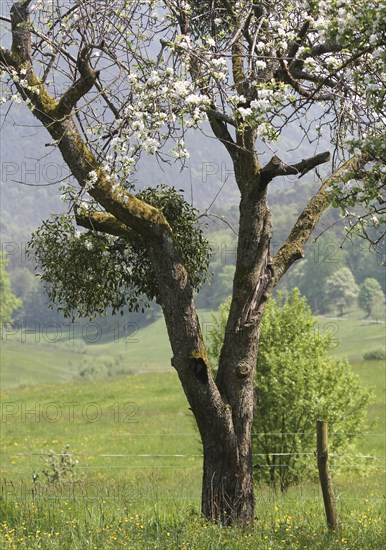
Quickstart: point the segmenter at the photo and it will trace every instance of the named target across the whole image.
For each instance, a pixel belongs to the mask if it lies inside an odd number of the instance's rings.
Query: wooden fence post
[[[336,508],[336,503],[334,495],[331,475],[329,470],[328,459],[328,425],[326,421],[318,420],[317,423],[317,460],[319,475],[322,490],[328,528],[335,531],[338,529],[338,524]]]

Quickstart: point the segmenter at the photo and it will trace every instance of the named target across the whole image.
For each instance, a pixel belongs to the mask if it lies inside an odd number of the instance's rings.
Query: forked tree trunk
[[[186,276],[171,240],[166,237],[159,242],[159,247],[152,252],[157,255],[156,272],[159,282],[160,292],[159,301],[162,307],[173,352],[172,365],[176,370],[197,423],[203,446],[204,461],[202,493],[202,513],[209,520],[229,525],[235,522],[247,523],[253,520],[255,508],[254,504],[251,437],[254,406],[254,392],[255,354],[247,350],[248,358],[251,362],[251,368],[244,374],[245,360],[245,351],[239,351],[246,341],[236,333],[233,343],[234,349],[227,362],[226,384],[220,389],[218,382],[214,380],[210,369],[190,288],[186,283]],[[164,277],[164,273],[173,273],[174,277]],[[229,397],[233,390],[235,396]]]
[[[201,332],[190,290],[187,285],[170,241],[166,239],[159,244],[164,254],[158,254],[158,265],[162,264],[160,271],[156,271],[160,282],[160,299],[173,352],[172,364],[176,370],[197,423],[203,446],[204,461],[202,495],[202,513],[207,519],[229,525],[236,522],[245,524],[254,520],[255,512],[251,434],[255,405],[254,380],[255,376],[257,347],[261,315],[265,302],[265,278],[268,268],[265,253],[257,255],[258,274],[244,293],[251,308],[247,307],[242,325],[234,327],[231,320],[227,339],[227,345],[223,347],[217,379],[213,379],[206,354]],[[161,276],[165,273],[174,273],[175,277],[166,279]],[[254,292],[259,283],[262,287],[261,294]],[[240,303],[237,307],[245,309],[245,303]]]

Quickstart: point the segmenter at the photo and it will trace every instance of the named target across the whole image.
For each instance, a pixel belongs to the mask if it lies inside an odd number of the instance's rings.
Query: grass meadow
[[[307,548],[364,550],[385,548],[384,512],[385,494],[385,411],[384,407],[385,361],[363,361],[362,356],[365,351],[384,346],[384,325],[357,320],[338,320],[321,319],[317,330],[333,333],[338,345],[333,353],[340,357],[347,355],[363,383],[374,390],[374,400],[369,408],[370,430],[358,442],[358,455],[374,456],[379,458],[338,457],[342,470],[336,477],[332,467],[340,524],[339,532],[330,534],[326,528],[322,498],[318,484],[309,482],[292,488],[283,496],[266,486],[256,486],[257,520],[245,529],[214,526],[200,518],[201,445],[176,373],[170,366],[170,352],[162,320],[119,339],[113,334],[105,335],[92,345],[78,332],[71,342],[67,337],[56,342],[42,337],[35,343],[36,334],[10,335],[1,344],[1,460],[0,543],[3,548],[52,549],[214,549],[223,548],[248,549]],[[53,477],[51,449],[58,462],[55,467],[61,473],[56,481],[49,481],[43,470]],[[71,462],[68,475],[63,474],[67,457],[60,455],[67,447]],[[210,326],[210,316],[204,312],[204,330]]]

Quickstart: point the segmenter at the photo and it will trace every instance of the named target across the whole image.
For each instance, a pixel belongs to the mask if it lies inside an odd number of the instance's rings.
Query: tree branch
[[[221,122],[224,122],[234,127],[237,127],[236,122],[234,119],[225,113],[223,113],[212,108],[208,108],[207,110],[208,118],[209,116]]]
[[[316,95],[316,91],[310,91],[303,87],[298,80],[295,79],[293,75],[290,71],[286,62],[283,58],[279,59],[281,69],[283,76],[284,81],[292,86],[294,90],[298,92],[301,96],[314,101],[330,101],[335,99],[334,93],[328,93]]]
[[[0,66],[3,66],[6,71],[8,67],[9,68],[12,67],[12,68],[16,68],[16,63],[10,51],[5,48],[1,47],[0,48]]]
[[[275,283],[276,284],[296,260],[304,257],[304,247],[321,217],[330,204],[330,197],[328,192],[328,188],[335,183],[339,182],[349,172],[355,173],[362,169],[371,159],[366,153],[362,155],[353,157],[347,161],[330,176],[324,182],[317,192],[308,202],[295,224],[287,238],[273,259],[273,264]]]
[[[84,142],[74,121],[71,117],[58,116],[58,104],[34,73],[30,59],[30,25],[27,1],[14,4],[11,10],[12,28],[12,49],[10,54],[7,50],[0,50],[0,61],[5,64],[5,69],[13,68],[18,71],[28,65],[26,77],[29,87],[37,89],[39,93],[35,93],[15,83],[23,97],[28,97],[33,105],[32,112],[43,124],[57,145],[65,161],[81,187],[85,188],[96,201],[119,221],[139,234],[147,241],[158,242],[161,235],[172,235],[171,228],[161,211],[123,190],[114,191],[109,179],[101,168],[100,164]],[[89,85],[95,73],[88,64],[87,53],[89,45],[81,51],[78,62],[81,75]],[[68,106],[72,103],[70,97],[73,92],[72,99],[80,93],[82,85],[78,84],[76,90],[68,91],[68,102],[61,100],[64,113],[63,102]],[[96,182],[90,187],[90,177]],[[9,71],[11,78],[13,71]]]
[[[243,47],[240,40],[233,45],[232,50],[232,73],[235,84],[236,89],[238,94],[241,95],[245,94],[247,90],[247,82],[243,64],[244,62],[244,56]]]
[[[323,85],[325,85],[331,88],[337,84],[331,78],[332,74],[328,77],[317,75],[313,75],[304,71],[294,67],[295,68],[291,68],[290,75],[297,81],[303,81],[312,82],[321,85],[313,91],[308,93],[316,94],[320,90]]]
[[[135,232],[119,221],[112,215],[101,212],[90,212],[82,210],[77,206],[75,209],[75,218],[77,225],[91,230],[109,234],[110,235],[121,237],[129,240],[138,242],[140,240],[140,236]]]
[[[287,56],[291,61],[291,59],[295,60],[295,57],[303,41],[306,36],[310,26],[310,21],[306,20],[299,31],[297,36],[290,46],[288,52]]]
[[[210,111],[208,111],[208,117],[210,125],[214,134],[225,147],[233,160],[235,158],[238,152],[238,149],[233,139],[226,126],[226,123],[220,119]]]
[[[304,160],[296,164],[290,165],[283,162],[278,156],[274,156],[265,167],[261,171],[262,184],[266,185],[273,179],[278,176],[289,175],[296,175],[300,178],[315,167],[330,160],[330,152],[324,152]]]
[[[86,46],[81,51],[77,61],[77,66],[81,76],[63,95],[59,102],[57,109],[57,113],[59,117],[68,116],[76,104],[94,85],[99,75],[99,71],[95,71],[89,63],[89,54],[93,47],[90,46]]]
[[[232,47],[239,39],[241,35],[244,31],[249,20],[251,16],[253,8],[251,5],[247,11],[247,12],[241,20],[239,24],[237,29],[234,31],[233,35],[226,45],[225,44],[224,50],[226,51]]]
[[[331,42],[325,42],[327,43],[318,44],[313,46],[311,50],[311,56],[318,56],[322,55],[326,53],[334,53],[342,51],[343,47],[339,44]]]
[[[31,62],[32,49],[31,48],[31,35],[29,25],[29,5],[32,0],[22,0],[13,4],[13,5],[10,11],[11,18],[12,42],[11,50],[12,54],[20,63]]]

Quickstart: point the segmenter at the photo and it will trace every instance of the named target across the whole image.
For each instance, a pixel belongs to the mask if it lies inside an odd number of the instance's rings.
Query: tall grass
[[[338,533],[329,533],[326,528],[322,502],[317,486],[309,485],[290,490],[288,494],[279,496],[266,488],[258,489],[257,513],[258,519],[244,529],[238,527],[226,528],[209,524],[200,517],[197,498],[187,501],[165,497],[161,500],[144,500],[136,492],[136,498],[131,498],[132,488],[129,482],[126,498],[123,489],[120,497],[102,495],[94,498],[87,496],[63,497],[63,489],[51,488],[51,494],[40,498],[10,496],[1,500],[0,541],[5,547],[18,548],[70,549],[79,550],[86,548],[103,549],[129,548],[134,549],[160,549],[164,548],[201,549],[233,548],[242,549],[306,548],[337,549],[382,549],[385,543],[380,502],[371,498],[361,501],[359,506],[357,500],[338,500],[340,524]]]

